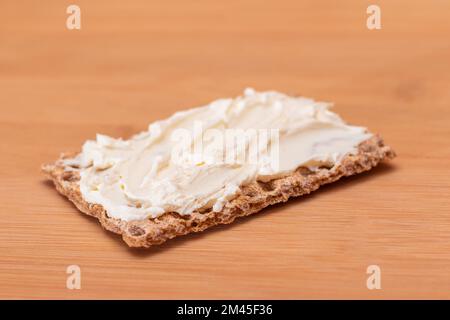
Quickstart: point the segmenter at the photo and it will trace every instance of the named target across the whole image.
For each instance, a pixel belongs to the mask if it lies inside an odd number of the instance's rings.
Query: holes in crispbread
[[[275,188],[274,184],[271,182],[265,182],[259,181],[257,182],[259,186],[263,191],[268,192],[273,191]]]
[[[62,180],[71,182],[73,181],[77,181],[78,179],[78,177],[74,172],[70,171],[64,171],[61,176]]]
[[[129,233],[133,236],[141,236],[145,234],[145,230],[137,226],[133,225],[128,228]]]

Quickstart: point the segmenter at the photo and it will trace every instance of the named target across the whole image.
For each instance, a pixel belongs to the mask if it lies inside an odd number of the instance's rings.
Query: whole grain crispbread
[[[101,205],[89,203],[84,200],[79,189],[79,173],[76,167],[71,167],[59,160],[54,163],[43,165],[42,170],[54,183],[58,191],[72,201],[79,210],[86,214],[96,217],[104,228],[115,233],[122,235],[123,240],[131,247],[148,247],[162,243],[172,238],[194,232],[199,232],[216,225],[232,223],[236,218],[249,215],[258,212],[267,206],[286,201],[290,198],[307,194],[317,189],[322,185],[336,181],[342,177],[349,176],[369,170],[385,159],[391,159],[395,157],[395,152],[388,146],[384,145],[382,137],[375,135],[369,139],[361,143],[356,154],[348,154],[340,163],[331,168],[320,168],[314,172],[302,167],[298,168],[291,175],[266,182],[255,182],[242,187],[237,197],[229,201],[220,212],[215,212],[211,209],[200,212],[194,212],[190,215],[184,216],[172,212],[166,213],[157,218],[138,221],[126,221],[109,217],[107,212]],[[69,159],[75,155],[62,154],[60,159]]]

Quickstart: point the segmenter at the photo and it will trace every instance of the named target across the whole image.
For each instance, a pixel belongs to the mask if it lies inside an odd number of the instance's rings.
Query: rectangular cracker
[[[76,167],[65,165],[62,159],[69,159],[77,155],[62,155],[59,161],[49,164],[43,165],[42,170],[54,183],[58,191],[72,201],[81,212],[97,218],[105,229],[121,235],[124,241],[131,247],[148,247],[160,244],[172,238],[194,232],[199,232],[216,225],[232,223],[236,218],[249,215],[260,211],[267,206],[286,201],[290,198],[308,194],[323,185],[336,181],[342,177],[349,176],[369,170],[385,159],[391,159],[395,157],[395,153],[390,147],[385,145],[380,136],[375,135],[359,145],[356,154],[347,154],[340,163],[331,168],[321,168],[313,172],[305,168],[301,167],[288,176],[272,180],[268,182],[255,182],[243,187],[237,197],[229,201],[220,212],[215,212],[211,209],[201,212],[194,212],[186,217],[170,211],[157,218],[138,221],[125,221],[110,217],[101,205],[88,203],[83,199],[79,187],[79,173]]]

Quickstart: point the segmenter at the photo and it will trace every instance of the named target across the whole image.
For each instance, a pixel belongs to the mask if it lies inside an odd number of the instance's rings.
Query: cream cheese
[[[247,88],[243,95],[233,99],[220,99],[205,106],[176,113],[167,119],[151,123],[147,130],[136,135],[127,140],[117,139],[98,134],[95,140],[86,141],[77,159],[80,169],[80,190],[85,200],[91,203],[100,204],[105,208],[109,216],[127,221],[158,217],[166,212],[176,212],[182,215],[188,215],[199,209],[208,208],[218,212],[238,194],[241,186],[259,180],[265,181],[289,174],[301,166],[314,170],[323,165],[336,166],[346,154],[355,153],[357,145],[372,136],[365,128],[347,125],[338,115],[330,111],[328,104],[301,97],[292,97],[276,92],[257,92]],[[235,134],[241,144],[233,146],[233,139],[227,139],[230,132]]]

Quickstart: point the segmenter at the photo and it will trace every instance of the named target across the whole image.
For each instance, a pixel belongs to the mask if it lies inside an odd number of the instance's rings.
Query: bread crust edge
[[[340,163],[331,168],[321,168],[313,172],[301,167],[290,175],[267,182],[254,182],[243,187],[237,197],[229,201],[220,212],[215,212],[210,209],[202,212],[194,212],[190,215],[184,216],[171,212],[165,213],[158,218],[132,221],[126,221],[110,217],[101,205],[89,203],[83,199],[79,186],[79,175],[77,169],[65,167],[61,159],[69,159],[77,154],[62,154],[59,160],[53,163],[42,165],[42,171],[54,184],[57,190],[71,201],[82,212],[98,219],[105,230],[120,234],[129,247],[149,247],[163,243],[167,240],[194,232],[199,232],[216,225],[232,223],[236,218],[250,215],[256,213],[269,206],[277,203],[286,202],[289,198],[305,195],[317,190],[320,186],[334,182],[343,177],[354,175],[369,170],[378,165],[381,161],[394,158],[396,154],[391,147],[385,145],[380,135],[375,135],[358,145],[356,154],[347,154]]]

